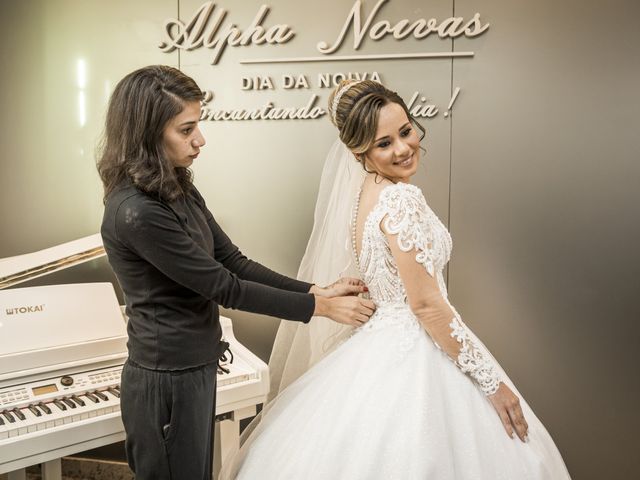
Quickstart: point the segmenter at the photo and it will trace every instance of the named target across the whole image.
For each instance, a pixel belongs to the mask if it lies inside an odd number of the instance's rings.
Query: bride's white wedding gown
[[[462,322],[457,313],[450,326],[452,335],[461,345],[460,355],[454,362],[438,347],[421,326],[407,304],[405,290],[385,235],[380,226],[384,218],[387,231],[396,234],[402,251],[413,251],[417,260],[436,278],[443,297],[448,297],[442,272],[451,254],[451,239],[447,230],[427,204],[420,190],[415,186],[400,183],[384,187],[376,205],[366,218],[358,267],[377,309],[369,321],[332,352],[287,388],[270,404],[261,422],[223,474],[239,479],[348,480],[403,479],[465,480],[469,479],[506,480],[546,479],[555,480],[569,478],[565,465],[552,439],[523,399],[521,405],[530,430],[528,443],[508,437],[496,412],[486,397],[502,380],[516,393],[515,387],[484,346]]]

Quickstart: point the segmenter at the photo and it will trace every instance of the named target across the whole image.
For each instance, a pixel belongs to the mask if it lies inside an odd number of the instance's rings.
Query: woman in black
[[[315,315],[327,316],[338,322],[357,325],[367,321],[374,308],[372,302],[355,296],[366,289],[358,279],[343,279],[325,288],[298,281],[276,273],[244,256],[218,225],[192,181],[190,166],[206,142],[198,127],[203,93],[192,79],[176,69],[164,66],[150,66],[132,72],[118,83],[110,100],[98,169],[105,188],[105,208],[101,231],[109,261],[125,294],[128,315],[129,357],[122,374],[121,412],[127,436],[126,447],[129,465],[139,479],[177,479],[194,480],[211,478],[212,427],[215,414],[216,366],[227,345],[221,339],[218,305],[305,322]]]

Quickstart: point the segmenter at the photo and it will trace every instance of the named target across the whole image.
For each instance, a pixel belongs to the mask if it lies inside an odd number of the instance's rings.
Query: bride
[[[302,276],[329,277],[356,268],[378,308],[367,324],[349,332],[331,330],[330,324],[319,331],[280,331],[277,337],[275,358],[276,387],[289,384],[265,407],[261,420],[237,454],[223,469],[222,478],[251,479],[367,479],[554,479],[570,478],[563,461],[549,434],[481,341],[468,329],[448,299],[443,271],[453,248],[448,231],[427,204],[421,190],[410,183],[420,161],[420,142],[425,130],[414,120],[400,97],[377,82],[345,80],[331,94],[328,109],[341,137],[328,156],[317,204],[314,230],[301,269]],[[277,353],[283,343],[289,345],[286,361]],[[326,278],[309,278],[320,283]]]

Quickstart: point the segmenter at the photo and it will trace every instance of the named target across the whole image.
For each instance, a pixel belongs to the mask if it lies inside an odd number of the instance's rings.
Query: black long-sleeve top
[[[101,232],[107,256],[125,295],[128,320],[128,347],[130,359],[146,368],[162,370],[179,370],[215,362],[220,354],[221,329],[218,306],[275,316],[287,319],[308,322],[315,308],[314,296],[307,293],[312,285],[276,273],[244,256],[219,226],[195,186],[188,194],[173,202],[165,202],[144,193],[131,184],[125,184],[111,192],[106,200]]]

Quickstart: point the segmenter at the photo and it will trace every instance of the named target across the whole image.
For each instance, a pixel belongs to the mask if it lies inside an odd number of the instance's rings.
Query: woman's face
[[[396,183],[401,181],[408,182],[410,177],[416,173],[418,166],[420,151],[419,147],[420,139],[418,134],[408,118],[403,108],[398,103],[387,103],[379,112],[377,129],[373,145],[364,155],[365,167],[370,171],[374,171]]]
[[[201,110],[201,105],[199,101],[194,101],[186,102],[183,110],[168,122],[163,132],[163,145],[165,154],[174,167],[189,167],[199,154],[201,147],[205,145],[205,140],[198,126]]]

